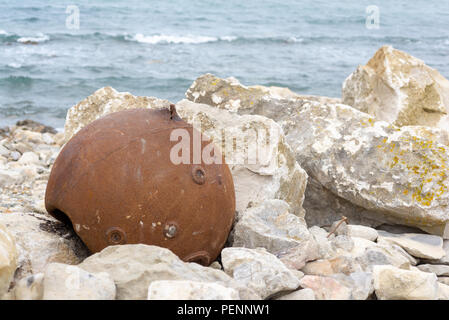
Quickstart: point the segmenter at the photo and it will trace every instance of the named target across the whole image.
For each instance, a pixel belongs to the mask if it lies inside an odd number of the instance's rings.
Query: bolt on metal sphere
[[[132,244],[141,243],[166,247],[186,261],[194,261],[207,266],[216,259],[225,243],[232,226],[235,214],[235,193],[231,173],[222,155],[217,155],[222,161],[218,163],[207,162],[174,164],[170,157],[172,149],[179,141],[172,141],[171,134],[175,129],[183,129],[192,137],[193,133],[201,135],[191,125],[180,119],[173,105],[169,110],[132,109],[109,114],[91,123],[79,131],[64,147],[53,165],[46,191],[45,202],[47,211],[57,219],[70,224],[93,254],[110,245]],[[212,142],[203,136],[200,141],[202,150]],[[193,149],[191,140],[189,151]]]

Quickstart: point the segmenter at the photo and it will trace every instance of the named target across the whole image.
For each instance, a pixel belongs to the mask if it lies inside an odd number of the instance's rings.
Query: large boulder
[[[17,254],[15,242],[13,236],[9,233],[7,229],[4,225],[0,223],[0,298],[7,292],[13,279],[17,266]]]
[[[144,300],[148,298],[148,288],[153,281],[160,280],[187,280],[218,284],[228,288],[232,288],[238,290],[240,299],[261,299],[258,295],[251,290],[238,283],[222,271],[212,268],[204,267],[195,263],[185,263],[169,250],[161,247],[138,244],[133,245],[124,245],[110,246],[84,260],[78,267],[92,273],[107,272],[116,283],[117,293],[116,299],[125,300],[131,299]]]
[[[360,219],[363,225],[363,217],[380,221],[418,227],[425,231],[445,237],[449,236],[449,212],[447,208],[449,204],[449,176],[446,171],[449,166],[449,148],[433,140],[418,136],[382,121],[376,121],[370,116],[345,105],[322,105],[308,102],[297,112],[295,130],[287,133],[287,138],[295,152],[297,160],[313,180],[319,183],[319,188],[314,190],[318,198],[320,187],[364,210],[348,211],[344,214],[353,220]],[[296,139],[289,139],[293,133]],[[320,200],[324,204],[325,197]]]
[[[449,123],[448,117],[449,107],[449,81],[442,76],[438,71],[428,66],[422,61],[404,52],[394,49],[390,46],[382,46],[365,66],[360,66],[343,82],[342,95],[343,103],[352,106],[361,111],[371,114],[377,119],[393,123],[399,126],[408,125],[416,125],[437,126],[446,129]]]
[[[197,104],[184,100],[177,103],[177,112],[183,119],[196,127],[215,142],[218,148],[224,146],[222,150],[230,167],[234,181],[236,193],[236,210],[241,212],[248,207],[256,205],[266,199],[283,199],[291,206],[293,213],[299,216],[305,216],[302,206],[307,179],[307,174],[296,162],[293,152],[286,142],[280,126],[270,119],[264,117],[251,115],[241,116],[202,104]],[[112,112],[134,108],[167,108],[170,102],[153,98],[137,97],[127,93],[119,93],[111,88],[102,88],[69,110],[66,122],[66,139],[71,138],[75,132],[94,120]]]
[[[127,92],[118,92],[114,89],[110,87],[103,87],[68,110],[64,129],[65,135],[65,140],[67,141],[82,128],[89,123],[104,115],[115,112],[127,109],[142,108],[168,108],[170,104],[169,101],[151,97],[147,97],[135,96]]]
[[[379,236],[377,242],[381,244],[384,243],[395,244],[400,246],[410,254],[417,258],[432,259],[440,259],[445,256],[445,252],[443,249],[443,239],[439,236],[423,234],[408,233],[404,234],[395,234],[384,231],[379,231]]]
[[[287,119],[289,112],[278,112],[281,108],[285,111],[287,111],[289,105],[294,105],[299,101],[305,100],[310,101],[315,101],[321,103],[341,103],[340,99],[318,96],[300,95],[293,92],[287,88],[275,87],[266,87],[258,85],[250,86],[246,86],[240,83],[237,79],[233,78],[222,79],[211,74],[204,74],[195,80],[187,91],[185,95],[188,100],[199,103],[206,104],[241,114],[258,114],[273,118],[277,118],[281,117]]]

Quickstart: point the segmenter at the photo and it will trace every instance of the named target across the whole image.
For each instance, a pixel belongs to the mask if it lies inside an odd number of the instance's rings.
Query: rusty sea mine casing
[[[132,109],[109,114],[91,123],[79,131],[62,149],[52,168],[46,191],[45,202],[47,211],[57,219],[72,224],[75,231],[93,254],[110,245],[144,243],[168,248],[185,261],[194,261],[207,266],[216,259],[225,243],[233,223],[235,214],[235,192],[231,173],[222,156],[222,163],[205,164],[202,158],[200,164],[173,164],[170,158],[171,148],[180,141],[169,141],[172,130],[180,128],[187,130],[190,136],[190,150],[192,150],[194,128],[178,117],[173,106],[171,110]],[[201,150],[212,142],[201,139]]]

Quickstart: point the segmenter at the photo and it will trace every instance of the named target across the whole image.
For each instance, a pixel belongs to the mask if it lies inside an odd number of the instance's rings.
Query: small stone
[[[312,235],[317,245],[317,254],[318,258],[322,259],[326,259],[334,257],[336,254],[335,250],[330,241],[334,236],[333,234],[329,239],[328,236],[328,232],[322,228],[315,226],[311,227],[313,228],[309,228],[309,231]]]
[[[20,158],[18,161],[18,163],[26,165],[35,164],[39,164],[39,157],[36,153],[32,152],[25,152]]]
[[[304,219],[290,213],[290,206],[285,201],[274,199],[265,201],[259,206],[245,210],[234,228],[234,239],[233,246],[251,248],[264,247],[269,253],[277,254],[291,248],[298,246],[303,242],[309,241],[310,234],[305,223]]]
[[[309,288],[305,288],[307,289],[301,289],[280,297],[275,300],[315,300],[315,294],[313,290]]]
[[[48,133],[45,133],[42,135],[42,139],[45,143],[50,145],[55,143],[54,136],[52,134]]]
[[[394,234],[383,231],[378,231],[379,236],[377,242],[380,243],[391,243],[396,244],[400,246],[405,249],[408,253],[414,256],[419,258],[434,259],[440,259],[445,255],[445,251],[443,249],[443,239],[440,237],[435,235],[421,234],[412,233],[404,234]]]
[[[322,276],[306,275],[300,280],[300,284],[302,288],[308,288],[313,290],[317,300],[351,300],[351,289],[343,285],[338,281],[330,277]]]
[[[359,262],[363,269],[368,272],[372,271],[373,267],[377,265],[391,265],[399,268],[407,268],[412,265],[416,265],[418,262],[403,249],[396,245],[386,244],[378,245],[366,248],[365,252],[361,255],[355,258]]]
[[[352,237],[352,239],[354,243],[354,247],[352,251],[350,252],[351,256],[356,257],[362,256],[368,248],[377,247],[377,243],[371,241],[364,238]]]
[[[14,294],[16,300],[42,300],[44,291],[43,287],[44,273],[39,273],[37,274],[31,275],[27,277],[23,278],[17,282],[14,288]]]
[[[351,237],[346,235],[338,235],[330,240],[331,244],[335,251],[342,250],[346,252],[348,252],[352,251],[354,247],[354,243]]]
[[[57,263],[50,263],[45,271],[43,284],[44,284],[43,300],[114,300],[116,295],[116,288],[114,283],[110,276],[106,273],[102,273],[94,274],[87,272],[76,266]]]
[[[22,154],[16,151],[14,151],[10,153],[10,159],[14,161],[18,161],[20,159],[21,155]]]
[[[262,248],[258,249],[238,248],[233,247],[223,249],[221,254],[223,267],[226,273],[239,282],[255,291],[263,298],[267,298],[277,293],[288,290],[296,290],[299,286],[299,278],[278,259],[273,255]]]
[[[232,288],[225,287],[216,283],[208,283],[196,281],[178,280],[162,280],[158,281],[153,281],[150,285],[148,291],[148,300],[239,300],[239,295],[238,291]]]
[[[332,278],[336,279],[342,284],[351,289],[351,298],[355,300],[365,300],[369,298],[374,292],[373,279],[372,274],[368,272],[362,272],[359,271],[347,274],[340,273],[332,275]]]
[[[335,258],[324,260],[318,260],[308,263],[300,270],[307,275],[313,275],[328,276],[340,273],[348,275],[355,272],[362,271],[362,267],[352,257],[346,256],[340,256]]]
[[[336,235],[349,235],[348,232],[349,232],[347,223],[344,221],[340,220],[334,222],[329,229],[329,232],[333,232]]]
[[[276,255],[289,269],[295,270],[303,268],[307,261],[312,261],[320,258],[319,247],[313,235],[308,241],[302,242],[297,246],[286,250]]]
[[[391,266],[374,266],[373,270],[374,286],[377,298],[383,300],[434,300],[438,299],[439,293],[439,287],[436,276],[435,274],[411,270],[406,270]]]
[[[365,239],[372,241],[376,241],[378,234],[377,230],[366,226],[358,225],[349,225],[347,226],[348,230],[348,235],[352,237],[364,238]]]

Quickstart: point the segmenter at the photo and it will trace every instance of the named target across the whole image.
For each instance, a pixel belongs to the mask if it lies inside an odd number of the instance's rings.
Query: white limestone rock
[[[152,97],[139,97],[126,92],[118,92],[114,89],[110,87],[103,87],[68,110],[64,129],[66,142],[84,126],[106,114],[132,108],[169,108],[170,102],[166,100],[159,99]]]
[[[307,172],[313,185],[314,180],[323,188],[364,210],[354,210],[348,205],[348,213],[356,216],[352,217],[346,214],[351,222],[364,216],[374,220],[418,227],[428,232],[443,236],[449,236],[448,220],[449,216],[446,208],[449,204],[449,176],[445,175],[449,164],[449,148],[433,140],[418,136],[382,121],[376,121],[370,116],[344,105],[324,105],[308,103],[300,108],[295,118],[295,127],[286,133],[287,140],[294,150],[299,163]],[[313,190],[316,194],[315,202],[321,200],[317,193],[321,191],[317,187]],[[323,203],[329,202],[325,198],[321,197]]]
[[[303,289],[297,290],[293,292],[282,296],[277,298],[276,300],[315,300],[315,294],[313,290],[309,288],[305,288],[307,289]]]
[[[222,250],[221,254],[223,267],[225,272],[241,284],[250,288],[259,294],[263,298],[267,298],[283,291],[296,290],[299,286],[299,280],[295,273],[290,270],[278,259],[263,248],[255,249],[229,247]]]
[[[351,289],[347,287],[341,283],[337,280],[330,277],[324,276],[306,275],[300,280],[300,284],[302,288],[307,289],[307,288],[313,290],[316,300],[351,300],[352,296]]]
[[[5,225],[10,233],[16,240],[18,269],[14,278],[18,280],[26,276],[43,272],[48,264],[52,262],[56,262],[68,264],[75,264],[79,263],[88,256],[88,251],[79,238],[68,228],[58,221],[48,216],[44,216],[39,214],[25,213],[14,213],[4,214],[0,213],[0,223]]]
[[[43,280],[44,282],[44,273],[38,273],[21,279],[17,282],[14,288],[14,295],[16,300],[42,300],[44,291]]]
[[[357,271],[349,274],[339,273],[330,276],[338,281],[342,284],[351,289],[351,299],[356,300],[365,300],[369,299],[374,292],[374,287],[372,274],[369,272]]]
[[[439,282],[438,284],[439,288],[439,291],[438,300],[449,300],[449,285],[444,284]]]
[[[394,244],[376,244],[375,246],[371,246],[367,247],[363,253],[358,255],[355,257],[357,261],[362,267],[364,271],[371,272],[374,266],[381,265],[390,265],[401,268],[409,268],[417,264],[417,261],[404,250],[400,247]]]
[[[376,241],[378,234],[377,230],[366,226],[358,225],[349,225],[347,226],[348,230],[348,235],[352,237],[363,238],[372,241]]]
[[[239,295],[238,291],[232,288],[225,287],[216,283],[208,283],[196,281],[182,280],[162,280],[158,281],[153,281],[150,285],[148,291],[148,300],[239,300]]]
[[[0,223],[0,297],[8,291],[11,283],[13,279],[17,266],[17,252],[16,248],[15,239],[4,224]]]
[[[44,274],[43,287],[43,300],[114,300],[116,295],[116,288],[114,283],[110,276],[105,272],[94,274],[87,272],[76,266],[57,263],[50,263],[47,267]]]
[[[443,240],[443,249],[445,253],[444,256],[439,259],[432,259],[426,260],[427,263],[436,264],[440,264],[449,265],[449,240]]]
[[[308,96],[296,94],[287,88],[275,87],[266,87],[258,85],[252,86],[246,86],[241,84],[237,79],[233,78],[222,79],[210,74],[204,74],[196,79],[187,91],[185,95],[188,100],[198,103],[206,104],[241,114],[260,114],[274,119],[274,114],[278,117],[288,117],[288,112],[278,112],[285,102],[293,104],[297,101],[307,100],[308,101],[316,101],[322,103],[341,103],[340,99],[318,96]]]
[[[261,205],[245,210],[236,224],[234,228],[234,237],[233,247],[240,247],[253,248],[262,247],[268,250],[267,251],[276,255],[288,249],[299,246],[304,242],[309,241],[311,236],[303,219],[290,213],[290,207],[285,201],[273,199],[264,201]]]
[[[354,258],[350,256],[346,256],[342,255],[331,259],[322,259],[313,261],[306,264],[301,270],[304,274],[309,275],[330,276],[336,274],[342,274],[349,275],[349,274],[362,271],[362,267]]]
[[[435,274],[412,270],[406,270],[390,266],[375,266],[373,270],[374,285],[375,293],[378,299],[385,300],[436,300],[439,296],[439,285]]]
[[[374,116],[375,118],[393,123],[399,126],[408,125],[420,125],[447,128],[448,124],[449,102],[449,81],[442,76],[438,71],[426,65],[423,61],[390,46],[382,46],[369,61],[366,65],[358,67],[343,83],[342,94],[343,103]]]
[[[148,298],[148,288],[153,281],[160,280],[187,280],[218,284],[228,288],[232,288],[238,290],[241,300],[254,299],[260,299],[260,297],[250,289],[238,283],[222,271],[213,268],[205,267],[195,263],[186,263],[168,249],[154,246],[140,244],[128,245],[124,245],[110,246],[84,260],[79,267],[91,273],[107,272],[116,283],[117,293],[116,299],[123,300],[144,300]]]
[[[379,230],[379,236],[377,242],[380,243],[391,243],[396,244],[404,248],[407,252],[415,257],[429,259],[440,259],[445,255],[445,251],[443,249],[443,239],[439,236],[423,234],[412,233],[402,234],[395,234],[384,231]]]
[[[447,265],[424,264],[423,264],[417,266],[418,269],[424,272],[433,273],[437,275],[438,276],[449,276],[449,266]]]

